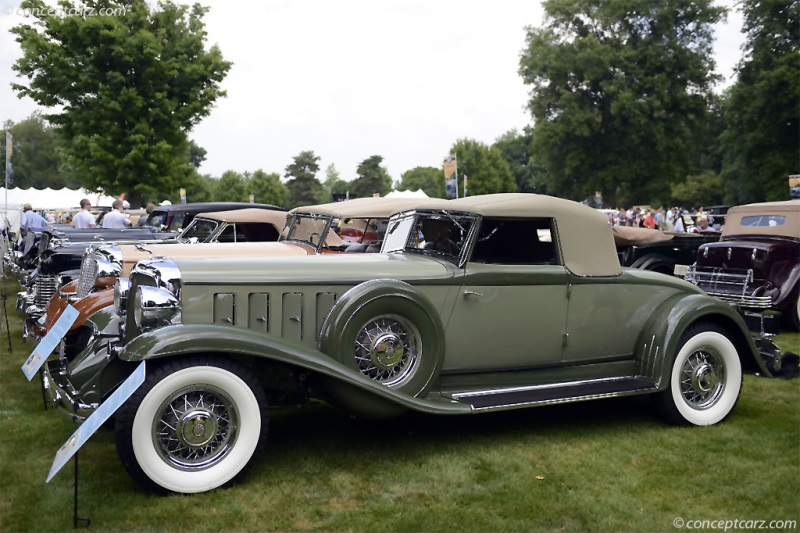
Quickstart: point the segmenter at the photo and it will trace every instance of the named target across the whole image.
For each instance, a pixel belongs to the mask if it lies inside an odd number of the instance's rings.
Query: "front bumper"
[[[76,425],[80,425],[99,407],[99,403],[84,403],[80,398],[78,392],[69,381],[67,374],[66,362],[59,360],[50,360],[45,364],[42,379],[48,405],[53,405],[64,419]]]

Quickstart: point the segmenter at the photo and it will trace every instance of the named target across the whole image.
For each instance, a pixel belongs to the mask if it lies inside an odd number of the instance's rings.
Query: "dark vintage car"
[[[125,468],[141,485],[160,492],[195,493],[226,485],[242,474],[266,444],[269,409],[308,406],[322,400],[364,417],[390,417],[408,410],[444,415],[473,414],[619,396],[651,394],[659,412],[669,422],[681,425],[709,425],[725,420],[739,398],[743,369],[769,374],[740,315],[734,309],[674,276],[620,267],[609,225],[595,210],[567,200],[527,194],[505,194],[426,202],[425,207],[396,213],[388,225],[381,253],[185,258],[154,257],[137,262],[128,281],[119,280],[115,288],[116,313],[107,308],[91,317],[95,335],[89,347],[71,361],[61,358],[47,362],[43,380],[53,402],[74,422],[91,414],[144,360],[146,380],[114,414],[117,448]]]
[[[237,202],[202,202],[198,203],[175,204],[157,206],[150,214],[143,225],[158,231],[172,231],[179,232],[187,228],[196,215],[200,213],[218,212],[248,208],[276,210],[284,210],[284,208],[275,205]]]
[[[786,325],[796,330],[800,329],[800,201],[790,201],[750,204],[732,208],[728,211],[726,224],[719,242],[706,244],[699,248],[695,261],[686,274],[686,279],[711,295],[749,311],[775,310],[782,313]]]
[[[659,230],[646,228],[619,226],[613,226],[612,230],[621,266],[643,269],[673,275],[676,265],[691,264],[694,260],[698,249],[702,244],[719,241],[721,233],[714,231],[691,233],[663,232]]]
[[[38,255],[29,252],[35,271],[23,281],[26,290],[17,294],[17,309],[28,318],[37,319],[44,313],[48,302],[58,290],[79,275],[83,256],[90,244],[105,243],[124,243],[171,244],[191,242],[253,242],[276,241],[285,223],[286,211],[280,208],[272,208],[264,204],[228,203],[216,204],[205,203],[201,204],[184,204],[192,207],[221,205],[224,210],[217,212],[191,213],[192,221],[183,232],[163,231],[151,226],[146,226],[120,230],[99,229],[66,231],[62,230],[43,231],[38,243]],[[142,252],[139,257],[148,255]],[[29,333],[26,326],[25,336]]]

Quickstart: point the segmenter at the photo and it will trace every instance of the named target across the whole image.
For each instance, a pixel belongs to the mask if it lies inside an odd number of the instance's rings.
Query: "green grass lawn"
[[[794,520],[798,530],[800,512],[800,380],[765,379],[748,374],[737,406],[725,423],[705,428],[677,428],[663,424],[652,412],[647,397],[602,401],[465,417],[406,416],[386,421],[355,420],[332,408],[272,413],[268,450],[238,486],[199,495],[161,497],[142,492],[127,475],[117,457],[112,431],[101,429],[80,451],[80,513],[92,519],[92,531],[424,531],[482,532],[493,531],[676,531],[674,520]],[[48,485],[44,482],[57,450],[74,430],[52,411],[44,411],[39,382],[28,383],[19,369],[33,347],[22,343],[20,322],[13,312],[15,284],[6,282],[12,350],[10,354],[4,319],[0,340],[0,532],[73,531],[73,465],[71,461]],[[783,349],[800,353],[800,334],[786,332],[776,339]]]

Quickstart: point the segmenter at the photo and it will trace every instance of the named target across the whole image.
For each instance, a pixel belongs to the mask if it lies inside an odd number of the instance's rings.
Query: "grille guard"
[[[765,280],[755,278],[753,269],[727,269],[716,267],[699,267],[691,264],[684,278],[710,295],[726,302],[749,308],[762,309],[769,309],[772,305],[772,297],[759,295],[764,291]]]

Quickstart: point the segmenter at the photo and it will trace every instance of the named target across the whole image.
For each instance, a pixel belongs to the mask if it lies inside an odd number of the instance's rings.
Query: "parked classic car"
[[[782,202],[758,203],[734,207],[729,210],[720,242],[705,244],[698,249],[695,263],[687,270],[686,279],[713,296],[735,305],[744,310],[756,311],[773,310],[782,312],[787,327],[800,330],[800,201],[791,200]]]
[[[40,253],[35,274],[28,277],[24,286],[28,289],[17,294],[17,310],[27,316],[24,336],[26,337],[35,320],[43,315],[50,299],[74,278],[79,276],[82,260],[87,249],[95,242],[95,249],[114,248],[118,245],[125,247],[124,243],[170,244],[193,242],[276,241],[285,223],[286,211],[278,208],[258,207],[243,207],[251,204],[238,203],[239,208],[216,212],[201,213],[196,215],[199,219],[177,235],[173,232],[156,232],[152,227],[146,227],[122,230],[108,230],[104,233],[93,230],[79,230],[65,235],[44,233],[40,241]],[[137,259],[146,256],[147,252],[140,252]],[[90,240],[86,235],[94,235]]]
[[[276,241],[284,228],[287,212],[264,209],[251,209],[199,214],[178,238],[178,242],[187,243],[203,238],[203,244],[177,247],[161,244],[138,245],[107,243],[91,246],[83,255],[79,278],[60,287],[50,299],[43,318],[26,320],[25,337],[29,334],[36,340],[40,339],[49,331],[68,303],[76,308],[78,316],[64,338],[60,350],[63,357],[70,361],[86,347],[93,334],[92,323],[86,324],[86,319],[100,310],[113,304],[113,286],[118,276],[127,277],[136,261],[154,255],[201,258],[219,256],[232,259],[240,255],[258,255],[262,257],[324,253],[380,251],[378,227],[385,229],[385,223],[392,212],[416,202],[405,199],[367,198],[341,202],[296,208],[289,213],[282,244],[229,246],[206,244],[217,242],[237,242],[237,233],[240,240],[265,238],[269,241]],[[345,242],[336,234],[334,228],[344,231],[352,230],[351,241]],[[361,232],[360,241],[355,240],[356,230]]]
[[[143,226],[159,231],[174,231],[179,232],[187,228],[197,214],[202,213],[217,212],[249,208],[275,210],[284,210],[284,208],[269,204],[261,204],[237,202],[201,202],[199,203],[191,203],[157,206],[149,215]]]
[[[621,266],[643,269],[673,275],[676,265],[689,264],[694,261],[698,249],[702,244],[719,241],[720,233],[716,232],[698,233],[686,233],[664,232],[658,230],[646,228],[621,226],[613,226],[612,230]]]
[[[387,417],[410,409],[433,414],[470,414],[618,396],[649,394],[666,421],[683,425],[710,425],[727,418],[739,397],[743,368],[768,373],[738,312],[680,279],[652,272],[620,268],[610,228],[603,217],[587,206],[551,197],[523,194],[502,194],[429,202],[424,208],[397,213],[390,221],[381,253],[273,257],[151,258],[137,262],[127,283],[118,282],[114,290],[118,313],[102,311],[92,317],[96,340],[73,361],[49,360],[43,378],[52,399],[74,421],[88,415],[144,360],[147,379],[115,413],[116,445],[125,468],[143,486],[159,492],[195,493],[214,489],[239,478],[265,445],[269,408],[306,406],[322,399],[360,416]]]

